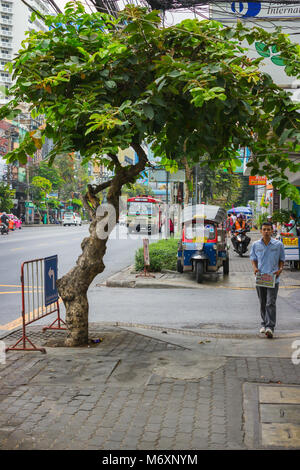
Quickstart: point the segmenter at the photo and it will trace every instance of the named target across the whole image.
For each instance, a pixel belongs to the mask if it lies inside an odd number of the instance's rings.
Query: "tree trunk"
[[[92,221],[89,228],[90,236],[84,239],[81,245],[82,253],[77,260],[76,266],[60,279],[57,282],[59,294],[63,301],[66,309],[66,322],[68,330],[65,345],[71,347],[87,345],[88,341],[88,316],[89,308],[87,296],[88,289],[94,278],[105,269],[103,258],[105,254],[109,233],[106,239],[99,239],[97,235],[97,223],[108,221],[108,214],[97,218],[96,214],[97,210],[100,205],[96,194],[106,188],[109,188],[107,198],[108,204],[110,204],[115,208],[116,218],[114,225],[110,224],[106,225],[106,229],[112,230],[119,216],[119,197],[121,194],[121,189],[124,184],[134,182],[137,175],[145,168],[147,161],[147,156],[139,144],[132,145],[139,157],[139,163],[128,167],[122,167],[119,162],[116,155],[110,155],[115,164],[115,175],[111,181],[102,184],[95,188],[89,185],[88,192],[85,197],[85,204],[89,211]]]

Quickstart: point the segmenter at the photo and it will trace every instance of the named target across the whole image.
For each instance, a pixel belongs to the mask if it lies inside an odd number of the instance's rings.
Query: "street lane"
[[[25,227],[8,235],[0,237],[0,327],[20,318],[21,312],[21,294],[20,271],[22,262],[33,259],[41,258],[58,254],[58,272],[60,277],[69,271],[75,264],[77,259],[81,252],[81,243],[84,238],[89,235],[87,224],[80,227],[49,226],[45,227]],[[105,270],[94,279],[93,285],[103,281],[109,276],[133,263],[136,249],[142,245],[142,240],[137,236],[126,237],[127,232],[125,226],[116,226],[107,245],[107,250],[104,258]],[[119,231],[121,239],[116,238]]]
[[[104,259],[106,269],[94,279],[88,294],[90,308],[89,315],[89,322],[118,322],[148,325],[156,325],[161,327],[199,329],[231,333],[257,333],[260,322],[257,296],[254,290],[238,290],[213,288],[209,287],[201,290],[177,289],[123,289],[100,287],[95,286],[116,272],[133,263],[136,249],[142,246],[142,236],[127,236],[126,228],[117,226],[108,242],[107,250]],[[73,267],[81,251],[80,244],[84,237],[88,235],[88,225],[80,227],[49,227],[25,228],[6,237],[0,237],[0,334],[21,325],[21,308],[20,269],[22,261],[58,254],[60,277]],[[278,331],[283,332],[294,332],[300,330],[300,289],[290,290],[280,288],[278,299]],[[241,258],[233,256],[234,275],[248,270],[249,258]],[[54,319],[54,315],[42,319],[41,323],[51,323]],[[63,315],[65,310],[61,304]],[[120,237],[116,237],[118,230]]]

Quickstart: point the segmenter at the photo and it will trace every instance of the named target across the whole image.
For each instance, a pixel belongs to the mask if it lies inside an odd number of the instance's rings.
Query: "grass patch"
[[[166,240],[159,240],[158,242],[152,243],[149,246],[150,265],[149,270],[153,272],[161,272],[162,269],[176,270],[177,258],[178,243],[178,239],[174,238],[171,238]],[[142,271],[144,268],[144,254],[143,247],[137,250],[135,257],[135,267],[136,271]]]

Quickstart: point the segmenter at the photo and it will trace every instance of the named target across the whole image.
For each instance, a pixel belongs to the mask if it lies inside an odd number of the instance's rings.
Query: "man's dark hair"
[[[272,228],[273,226],[271,222],[266,221],[261,224],[261,229],[264,225],[269,226]]]

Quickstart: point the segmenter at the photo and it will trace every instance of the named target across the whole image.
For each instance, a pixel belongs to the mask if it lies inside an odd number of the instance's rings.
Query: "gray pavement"
[[[184,452],[207,449],[243,450],[248,449],[300,449],[300,374],[299,273],[288,271],[284,274],[278,300],[280,315],[279,327],[274,339],[270,340],[257,333],[257,305],[253,304],[254,288],[248,283],[244,288],[242,282],[250,278],[249,259],[240,259],[231,254],[231,285],[222,285],[222,276],[207,280],[201,288],[163,289],[130,289],[93,286],[89,294],[90,312],[89,347],[76,348],[63,348],[64,331],[47,330],[43,333],[41,324],[35,323],[26,330],[29,338],[36,346],[45,347],[46,355],[38,352],[9,351],[4,358],[0,355],[0,449],[21,450],[29,449],[110,450],[150,450],[157,451],[180,450]],[[2,345],[13,345],[20,338],[21,329],[2,334]],[[188,310],[182,307],[186,301],[195,317],[188,316]],[[41,323],[51,323],[55,318],[46,317]]]
[[[41,449],[140,450],[261,449],[300,448],[300,388],[300,365],[292,362],[295,343],[300,351],[300,335],[294,334],[279,339],[269,340],[263,337],[235,338],[224,335],[207,335],[203,332],[163,329],[158,327],[138,328],[90,323],[90,338],[101,338],[101,342],[86,348],[71,349],[62,347],[65,332],[48,330],[44,334],[38,326],[28,327],[28,336],[34,344],[46,347],[47,353],[10,351],[6,356],[6,364],[0,364],[0,449]],[[262,396],[260,387],[267,387],[270,393],[278,391],[270,406]],[[2,338],[6,345],[12,344],[19,338],[20,330]]]

